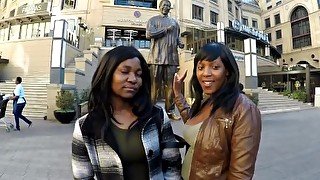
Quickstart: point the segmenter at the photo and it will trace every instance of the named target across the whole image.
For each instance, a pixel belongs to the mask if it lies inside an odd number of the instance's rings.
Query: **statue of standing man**
[[[162,90],[164,89],[165,103],[165,109],[170,119],[177,120],[181,118],[174,113],[175,106],[174,104],[172,87],[173,79],[179,65],[179,57],[177,48],[183,48],[184,46],[180,39],[180,28],[178,23],[174,18],[168,17],[171,7],[171,2],[168,0],[162,0],[159,5],[159,9],[161,14],[153,17],[149,19],[146,29],[146,37],[151,40],[150,51],[148,59],[148,64],[150,65],[150,69],[152,81],[152,85],[151,90],[153,103],[155,104]]]

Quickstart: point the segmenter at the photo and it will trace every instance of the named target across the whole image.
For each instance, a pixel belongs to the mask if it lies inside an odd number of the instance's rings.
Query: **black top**
[[[134,126],[129,129],[122,129],[117,126],[113,123],[111,123],[109,132],[111,136],[108,135],[108,137],[114,137],[109,139],[110,143],[109,145],[116,151],[121,160],[123,167],[124,180],[131,180],[129,179],[135,180],[139,179],[140,180],[145,180],[149,179],[148,163],[146,157],[145,151],[142,143],[141,136],[142,123],[137,122]]]

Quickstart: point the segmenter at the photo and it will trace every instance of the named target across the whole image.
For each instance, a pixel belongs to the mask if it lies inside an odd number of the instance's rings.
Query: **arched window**
[[[311,44],[311,40],[310,27],[308,13],[307,11],[304,7],[300,6],[299,6],[292,12],[291,19],[292,38],[293,42],[293,49],[301,48],[303,47],[310,46]]]

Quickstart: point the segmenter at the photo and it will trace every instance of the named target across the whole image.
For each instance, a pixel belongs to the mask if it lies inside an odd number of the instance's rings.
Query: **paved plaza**
[[[320,125],[320,109],[309,109],[311,110],[298,111],[287,113],[282,113],[263,115],[263,128],[261,144],[256,168],[255,180],[317,180],[320,176],[320,158],[319,154],[320,150],[320,133],[319,129]],[[73,127],[74,124],[61,124],[57,122],[48,121],[37,119],[33,119],[33,125],[30,129],[22,122],[21,132],[14,131],[7,134],[2,126],[0,129],[0,138],[1,142],[0,149],[0,180],[67,180],[72,179],[71,164],[71,143]],[[177,132],[182,123],[176,121],[173,125]],[[6,120],[11,121],[8,117]]]

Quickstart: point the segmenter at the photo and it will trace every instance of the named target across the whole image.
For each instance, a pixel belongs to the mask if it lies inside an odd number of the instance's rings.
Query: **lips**
[[[215,81],[211,80],[204,80],[206,81],[202,81],[202,83],[204,86],[205,87],[211,87]]]
[[[125,86],[124,89],[131,91],[137,91],[139,89],[137,87],[133,86]]]

